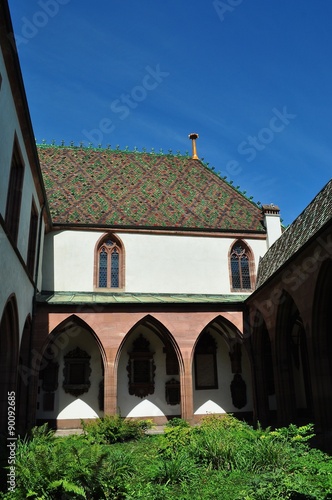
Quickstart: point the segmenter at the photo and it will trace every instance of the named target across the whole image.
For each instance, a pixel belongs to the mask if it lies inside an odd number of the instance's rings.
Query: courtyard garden
[[[215,500],[239,500],[310,499],[325,500],[332,499],[332,458],[309,445],[314,433],[312,424],[300,427],[293,425],[277,429],[255,429],[231,416],[222,417],[207,415],[199,426],[192,427],[180,419],[174,419],[167,424],[163,434],[150,435],[146,433],[152,422],[126,420],[119,417],[107,417],[85,425],[83,434],[64,437],[58,437],[45,426],[33,428],[30,436],[17,440],[15,462],[15,487],[8,491],[6,480],[8,469],[2,468],[0,499],[31,500],[93,499],[156,500]],[[1,463],[6,466],[5,445]]]

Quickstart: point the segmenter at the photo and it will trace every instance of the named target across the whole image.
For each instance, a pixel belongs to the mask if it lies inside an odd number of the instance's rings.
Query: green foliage
[[[30,437],[17,441],[16,458],[16,472],[17,486],[15,492],[0,493],[0,498],[7,500],[55,500],[59,499],[90,500],[209,500],[216,497],[225,500],[332,500],[332,458],[318,450],[310,448],[309,441],[313,434],[313,425],[298,427],[294,425],[274,430],[260,428],[256,430],[231,416],[220,417],[208,415],[199,427],[190,427],[180,419],[166,426],[164,435],[145,436],[138,440],[132,426],[132,421],[115,417],[103,419],[82,435],[58,438],[46,426],[33,430]],[[142,430],[149,424],[144,421],[134,425]],[[115,444],[103,444],[107,441]]]
[[[161,438],[160,451],[163,455],[167,456],[171,456],[189,445],[193,434],[192,428],[188,427],[165,427],[164,434]]]
[[[126,482],[132,475],[134,471],[132,455],[118,450],[114,450],[110,447],[90,443],[82,436],[71,436],[63,438],[57,438],[51,432],[44,433],[39,430],[34,430],[31,439],[26,439],[17,442],[16,465],[16,488],[14,493],[7,494],[3,498],[22,500],[29,498],[35,500],[56,500],[60,498],[87,499],[103,499],[122,498],[126,488]]]
[[[102,444],[112,444],[118,442],[122,442],[130,440],[135,440],[141,438],[146,430],[152,427],[152,422],[148,420],[137,420],[123,419],[118,415],[113,416],[107,416],[87,422],[82,421],[82,425],[85,436],[90,440],[90,442]]]
[[[165,426],[164,435],[160,436],[158,451],[159,455],[152,469],[151,477],[152,481],[163,484],[174,484],[191,481],[198,473],[194,457],[190,455],[190,444],[193,434],[193,430],[186,421],[179,419],[173,419],[172,423]]]
[[[194,460],[185,449],[178,451],[172,455],[162,455],[155,470],[155,473],[152,477],[152,481],[164,484],[173,483],[180,483],[191,480],[199,473]]]
[[[231,414],[219,415],[214,414],[210,414],[202,418],[200,428],[207,429],[223,429],[235,431],[242,431],[246,424],[235,418]]]
[[[278,440],[292,444],[296,447],[299,447],[302,443],[306,449],[307,445],[310,439],[314,437],[314,427],[311,423],[306,425],[298,427],[292,423],[287,427],[280,428],[270,432],[271,435],[275,436]]]
[[[59,497],[65,494],[68,495],[73,494],[77,498],[81,498],[85,499],[87,498],[83,487],[78,486],[73,483],[70,482],[65,479],[61,479],[61,480],[54,481],[49,485],[49,489],[55,493],[57,497]]]
[[[181,418],[175,417],[168,421],[165,427],[167,428],[172,427],[190,427],[189,423],[185,420]]]

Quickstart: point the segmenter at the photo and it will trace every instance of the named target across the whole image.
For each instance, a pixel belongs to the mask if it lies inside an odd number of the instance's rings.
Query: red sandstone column
[[[192,424],[194,418],[193,411],[193,389],[192,372],[191,359],[185,357],[184,362],[184,370],[181,376],[181,414],[182,418],[186,420]]]
[[[113,350],[109,350],[107,353],[107,357],[108,361],[105,363],[104,386],[104,415],[115,415],[117,412],[117,374],[114,368],[115,362]]]

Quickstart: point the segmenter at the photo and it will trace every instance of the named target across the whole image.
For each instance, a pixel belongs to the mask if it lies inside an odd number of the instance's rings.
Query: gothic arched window
[[[230,265],[231,283],[231,287],[232,291],[245,290],[251,290],[253,285],[252,280],[252,272],[251,274],[252,262],[251,253],[245,243],[241,241],[237,241],[231,248],[230,257]]]
[[[123,278],[122,273],[123,263],[122,265],[123,257],[123,252],[121,244],[112,236],[106,236],[101,242],[98,247],[97,254],[97,275],[96,286],[99,288],[123,288]]]

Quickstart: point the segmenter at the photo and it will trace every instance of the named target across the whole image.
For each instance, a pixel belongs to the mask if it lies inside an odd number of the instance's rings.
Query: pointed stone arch
[[[49,335],[43,346],[39,374],[38,391],[39,395],[37,415],[37,422],[42,423],[46,421],[52,426],[60,428],[71,427],[80,427],[81,420],[95,418],[103,414],[104,406],[104,377],[106,361],[106,353],[100,340],[90,325],[76,315],[72,314],[55,327]]]
[[[181,396],[184,365],[180,349],[173,336],[165,326],[152,315],[148,314],[135,323],[124,337],[120,345],[115,358],[115,367],[117,378],[117,407],[120,414],[127,417],[146,417],[153,418],[155,422],[164,423],[170,418],[181,415],[182,409]]]
[[[33,395],[32,391],[33,383],[32,379],[33,375],[31,368],[32,331],[32,320],[30,314],[27,317],[25,322],[21,339],[19,355],[17,391],[18,406],[17,407],[17,423],[18,431],[21,435],[32,426],[34,416],[33,407]]]
[[[220,315],[218,315],[207,324],[202,330],[197,338],[195,343],[193,347],[192,356],[192,360],[193,358],[195,349],[198,342],[200,338],[209,327],[217,333],[217,334],[221,335],[223,339],[226,343],[231,352],[236,344],[243,344],[243,336],[239,329],[228,319]]]
[[[287,292],[283,290],[278,308],[276,322],[275,346],[276,368],[276,391],[278,411],[278,425],[287,425],[292,422],[300,424],[310,419],[312,410],[312,395],[310,371],[308,355],[306,334],[304,326],[299,310],[293,297]]]
[[[141,325],[148,325],[159,338],[164,342],[168,342],[172,347],[176,353],[179,364],[180,369],[183,369],[183,361],[181,351],[176,341],[173,336],[167,328],[156,318],[152,314],[147,314],[133,325],[124,337],[120,345],[116,355],[115,362],[117,365],[119,357],[124,345],[131,334],[135,329]]]
[[[260,311],[256,310],[254,315],[253,324],[252,337],[253,359],[252,368],[254,384],[254,421],[257,425],[258,421],[264,427],[276,422],[275,380],[274,373],[274,362],[270,335],[265,321]]]
[[[0,387],[0,432],[6,433],[8,429],[7,423],[8,394],[16,394],[18,357],[19,355],[19,327],[17,303],[14,293],[8,298],[1,317],[0,326],[0,378],[1,382]]]
[[[76,326],[84,329],[88,331],[92,335],[98,346],[100,350],[100,352],[104,365],[106,364],[106,355],[104,347],[101,341],[98,336],[90,325],[81,318],[75,314],[72,314],[65,319],[54,328],[50,333],[45,341],[42,350],[43,355],[50,344],[55,342],[57,337],[61,334],[67,332],[69,339],[70,335],[69,333],[71,328]],[[74,339],[75,335],[75,331],[71,335]]]
[[[196,340],[192,353],[194,415],[201,415],[207,413],[222,413],[244,411],[248,410],[248,399],[251,386],[250,363],[248,354],[243,347],[243,336],[236,326],[225,317],[218,315],[205,326]]]
[[[318,432],[332,430],[331,418],[332,396],[331,388],[332,382],[332,348],[331,325],[332,295],[332,260],[328,259],[322,265],[317,278],[314,297],[312,325],[312,340],[313,360],[315,380],[314,379],[315,389],[315,405],[317,428]]]

